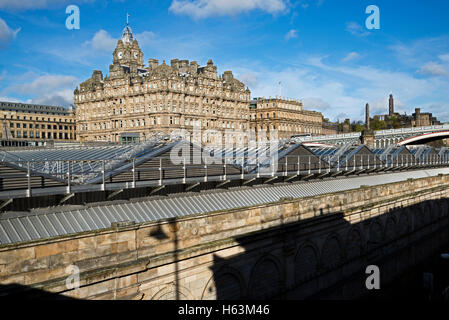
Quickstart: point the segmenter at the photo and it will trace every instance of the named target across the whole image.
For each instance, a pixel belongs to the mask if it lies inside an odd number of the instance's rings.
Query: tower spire
[[[133,36],[131,28],[129,26],[129,16],[130,16],[127,12],[126,17],[126,25],[122,33],[122,41],[125,43],[132,43],[133,41]]]

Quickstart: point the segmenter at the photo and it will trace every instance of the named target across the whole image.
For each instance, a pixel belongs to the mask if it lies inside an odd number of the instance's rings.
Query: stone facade
[[[390,94],[389,99],[389,115],[375,115],[373,118],[376,120],[383,120],[388,122],[392,121],[394,117],[397,119],[399,126],[403,128],[416,127],[438,125],[442,123],[435,117],[433,117],[432,113],[421,113],[421,108],[415,108],[415,112],[411,116],[406,114],[400,114],[394,111],[394,99],[392,94]]]
[[[268,132],[277,129],[279,138],[284,139],[289,138],[293,135],[302,134],[306,134],[319,135],[323,134],[323,118],[321,113],[313,111],[303,110],[303,106],[301,101],[281,98],[256,98],[251,101],[250,108],[251,129],[257,132],[262,130]]]
[[[440,176],[347,191],[300,199],[285,199],[275,203],[220,212],[216,212],[151,223],[116,225],[104,230],[0,247],[0,295],[9,295],[12,289],[19,291],[30,287],[74,298],[89,299],[178,299],[283,298],[292,299],[313,297],[330,298],[353,298],[367,293],[365,286],[366,275],[364,271],[367,265],[376,264],[382,271],[381,281],[383,286],[410,266],[420,262],[449,241],[447,231],[448,219],[449,176]],[[66,270],[69,265],[76,265],[80,271],[80,288],[71,290],[66,287],[66,278],[72,274]]]
[[[113,53],[113,63],[109,69],[109,75],[103,78],[102,71],[94,71],[92,77],[83,83],[74,91],[78,136],[78,140],[83,141],[101,140],[115,142],[145,140],[157,133],[168,134],[177,129],[184,129],[192,133],[194,126],[201,126],[202,130],[214,129],[220,132],[227,130],[248,130],[250,92],[243,83],[235,79],[231,71],[225,71],[223,75],[217,75],[217,68],[210,59],[205,67],[201,67],[194,61],[172,59],[170,66],[164,62],[160,65],[157,59],[149,59],[149,64],[146,68],[143,63],[143,55],[137,40],[133,38],[131,30],[127,25]]]
[[[329,121],[329,119],[325,118],[323,118],[322,126],[322,130],[321,131],[322,135],[334,135],[340,133],[339,129],[339,125],[338,123]]]
[[[46,141],[50,140],[59,141],[74,141],[76,137],[75,115],[73,111],[62,107],[51,106],[8,102],[0,102],[0,139],[9,141],[13,140],[34,141]]]
[[[415,113],[412,114],[410,121],[410,126],[412,127],[429,126],[436,125],[440,125],[441,123],[442,122],[438,121],[436,117],[433,117],[432,113],[422,113],[420,108],[415,108]]]

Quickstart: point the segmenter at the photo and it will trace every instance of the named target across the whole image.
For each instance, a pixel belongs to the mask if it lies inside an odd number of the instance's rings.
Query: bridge
[[[382,130],[378,131],[374,131],[375,141],[375,148],[384,148],[394,144],[404,145],[411,144],[420,144],[442,139],[449,138],[449,124],[445,124],[441,125],[395,129]],[[297,139],[297,141],[331,144],[335,145],[354,144],[360,143],[361,132],[355,132],[355,133],[337,134],[334,135],[306,137]]]
[[[392,145],[386,148],[371,149],[366,146],[345,144],[339,147],[312,143],[303,144],[291,142],[279,145],[273,150],[268,146],[244,147],[231,150],[199,146],[186,141],[162,141],[156,140],[134,145],[54,148],[8,151],[0,151],[0,211],[26,209],[38,206],[48,206],[85,203],[89,199],[94,202],[118,199],[146,195],[151,196],[156,195],[238,187],[245,187],[278,183],[286,183],[363,175],[374,175],[402,171],[411,171],[449,167],[449,148],[433,148],[429,146],[400,146]],[[185,155],[176,162],[172,156],[182,151]]]
[[[272,159],[279,164],[271,168],[266,161],[251,162],[251,155],[261,149],[233,150],[234,156],[219,163],[177,164],[168,156],[173,148],[186,147],[190,156],[201,150],[212,156],[211,150],[182,141],[156,142],[143,145],[11,151],[0,153],[0,245],[0,296],[48,297],[90,299],[245,299],[356,298],[367,294],[365,267],[374,264],[382,270],[381,286],[386,285],[449,244],[449,148],[436,149],[428,146],[393,146],[383,149],[371,150],[365,146],[315,147],[298,144],[281,145]],[[68,270],[79,269],[79,286],[67,287]],[[229,152],[215,150],[213,157]]]

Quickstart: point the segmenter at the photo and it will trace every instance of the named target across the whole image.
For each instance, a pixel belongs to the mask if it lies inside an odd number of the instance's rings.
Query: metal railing
[[[407,128],[395,129],[390,129],[374,131],[375,138],[378,139],[384,136],[391,136],[404,134],[417,133],[422,133],[442,131],[449,130],[449,124],[439,125]],[[323,141],[354,139],[360,137],[361,133],[357,132],[355,133],[338,134],[330,135],[326,135],[298,138],[296,139],[304,142]]]
[[[220,163],[189,163],[189,159],[185,158],[175,164],[168,158],[151,158],[145,160],[146,166],[138,165],[137,158],[124,160],[118,167],[108,169],[108,159],[94,160],[61,160],[57,162],[59,171],[52,174],[35,171],[35,168],[41,168],[46,161],[17,161],[18,163],[7,162],[23,169],[20,173],[0,173],[0,199],[6,199],[42,195],[69,194],[79,192],[99,191],[146,187],[157,187],[178,184],[192,184],[215,181],[224,183],[234,180],[252,181],[256,179],[262,179],[261,183],[276,180],[285,177],[284,181],[292,181],[296,178],[317,178],[376,173],[403,170],[413,170],[438,167],[449,167],[449,157],[440,157],[436,155],[429,155],[418,157],[411,155],[382,155],[378,157],[371,154],[366,155],[342,156],[325,155],[321,156],[286,156],[278,161],[274,158],[261,159],[243,157],[239,158],[225,159]]]

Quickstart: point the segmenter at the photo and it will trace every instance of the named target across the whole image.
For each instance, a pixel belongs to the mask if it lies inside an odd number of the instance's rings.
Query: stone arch
[[[442,204],[441,199],[435,199],[437,200],[432,200],[432,201],[430,204],[429,202],[431,211],[430,214],[430,220],[432,223],[436,221],[440,215],[441,207]]]
[[[313,277],[317,273],[319,266],[319,250],[314,243],[310,241],[305,241],[299,248],[295,256],[295,283],[297,284],[308,280]]]
[[[415,222],[414,227],[417,228],[421,228],[425,226],[429,221],[430,209],[427,204],[423,203],[421,203],[415,207]]]
[[[177,296],[177,292],[180,300],[196,300],[188,289],[179,285],[177,287],[173,281],[172,283],[167,285],[156,293],[151,299],[152,300],[176,300]]]
[[[359,227],[354,226],[352,227],[351,227],[347,234],[346,239],[346,257],[349,261],[350,260],[354,259],[362,255],[364,251],[364,246],[365,240],[361,232]]]
[[[228,266],[224,266],[217,271],[209,280],[206,285],[203,291],[201,299],[204,300],[238,300],[246,297],[246,286],[245,281],[243,277],[240,272],[236,269]]]
[[[384,233],[384,240],[386,245],[384,248],[384,253],[386,254],[390,254],[396,251],[397,247],[397,243],[396,239],[398,238],[397,225],[396,218],[395,220],[394,216],[388,216],[386,220],[383,235]]]
[[[427,200],[429,201],[425,201],[423,205],[424,207],[425,217],[426,225],[431,223],[436,219],[435,210],[435,200]]]
[[[370,224],[369,231],[369,235],[368,246],[371,250],[372,249],[376,248],[382,245],[384,239],[382,223],[379,219],[374,219]]]
[[[363,260],[362,257],[365,250],[365,239],[359,225],[354,225],[350,227],[346,234],[345,242],[346,262],[343,271],[345,276],[349,276],[359,271],[362,267]]]
[[[342,263],[343,259],[342,245],[340,244],[342,243],[338,234],[330,234],[327,238],[322,247],[321,254],[321,265],[325,270],[329,270],[334,268],[338,266]]]
[[[384,233],[385,241],[393,241],[397,236],[397,224],[396,219],[392,216],[391,216],[386,219]]]
[[[441,206],[440,212],[440,216],[445,217],[443,216],[447,216],[449,209],[449,205],[448,200],[447,198],[443,198],[442,197],[440,206]]]
[[[250,298],[259,300],[270,299],[280,294],[282,290],[284,279],[281,264],[275,256],[269,254],[261,257],[252,268],[249,285],[249,294]]]
[[[399,235],[404,235],[407,233],[408,233],[410,226],[410,211],[407,207],[407,209],[403,209],[399,216],[398,231]]]

